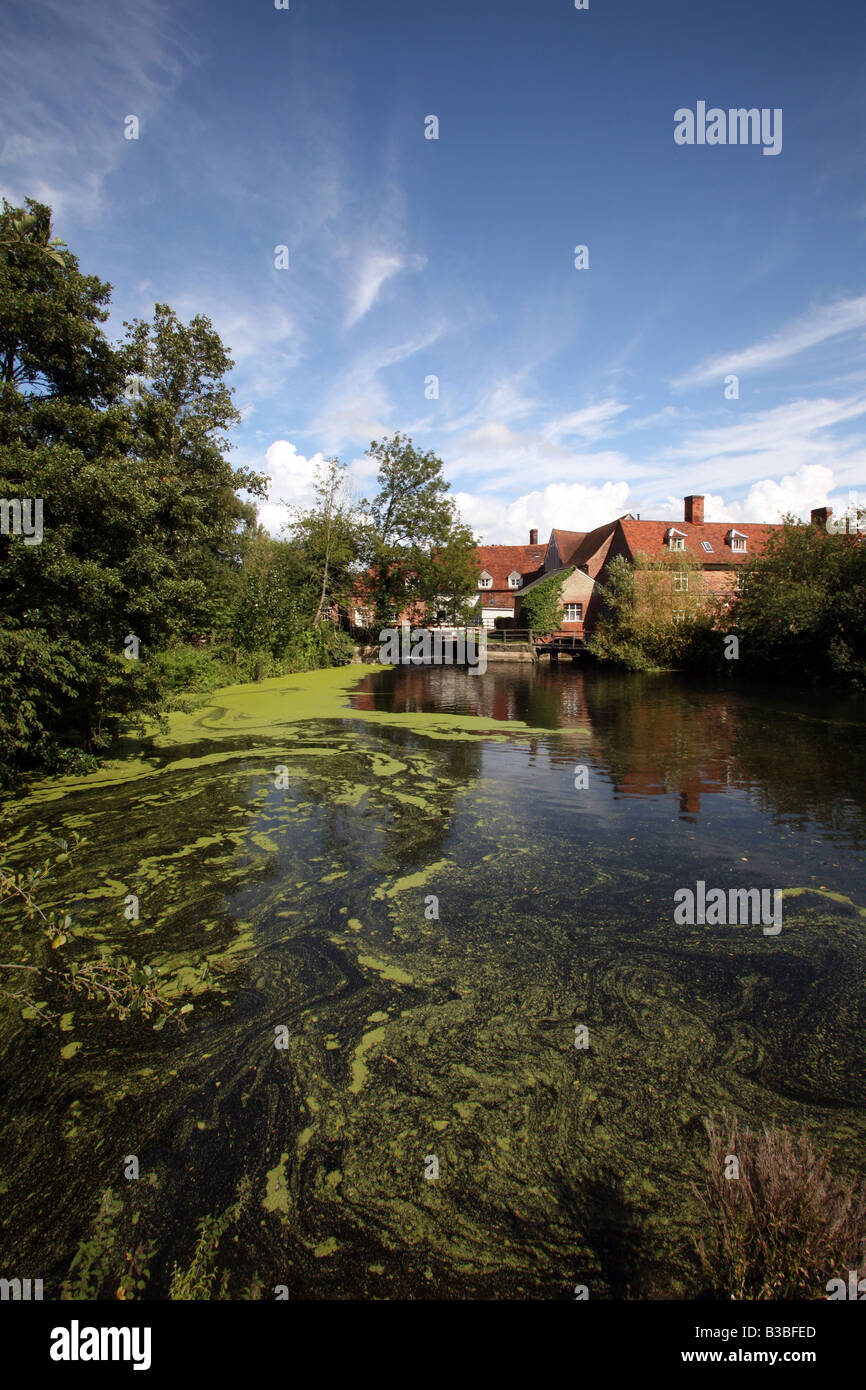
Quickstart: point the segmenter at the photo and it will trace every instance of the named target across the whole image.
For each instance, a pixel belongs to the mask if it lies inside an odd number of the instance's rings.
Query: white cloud
[[[866,329],[866,296],[840,300],[812,310],[787,324],[776,333],[745,349],[708,358],[672,382],[675,387],[688,387],[722,379],[729,373],[739,374],[773,367],[806,350],[845,333]]]
[[[470,481],[483,480],[484,492],[511,492],[524,486],[528,478],[540,485],[574,480],[587,484],[597,479],[645,475],[649,470],[643,465],[635,465],[623,454],[616,451],[576,452],[550,439],[545,432],[518,432],[499,422],[491,421],[471,432],[455,446],[448,468],[450,478]]]
[[[361,354],[342,375],[329,394],[310,427],[310,431],[321,439],[323,448],[336,452],[349,444],[366,443],[391,433],[396,426],[390,423],[394,413],[390,395],[380,374],[388,368],[415,355],[435,342],[443,330],[441,325],[435,325],[425,333],[391,347],[370,349]],[[419,376],[418,394],[420,403],[423,398],[423,376]]]
[[[575,531],[588,531],[613,519],[627,511],[628,483],[621,481],[596,486],[577,483],[554,483],[521,495],[508,504],[491,496],[460,492],[454,494],[461,516],[483,541],[492,544],[529,544],[529,529],[538,529],[540,546],[545,546],[551,529],[555,527]]]
[[[352,290],[350,309],[346,321],[347,328],[353,326],[373,307],[383,286],[392,278],[405,269],[421,269],[426,262],[424,257],[406,257],[395,252],[385,253],[371,253],[362,259],[356,280]]]
[[[317,468],[325,461],[321,451],[308,458],[299,452],[294,444],[286,440],[276,440],[268,447],[261,470],[271,478],[267,501],[258,504],[258,519],[272,535],[278,535],[288,518],[288,513],[285,505],[307,507],[313,502]]]
[[[705,494],[705,520],[709,522],[741,521],[776,523],[790,513],[807,520],[811,509],[827,505],[835,484],[833,469],[823,465],[805,465],[779,479],[765,478],[753,484],[742,502],[726,502],[722,495]],[[681,515],[682,499],[671,497],[666,515]]]
[[[609,425],[629,408],[624,405],[620,405],[611,399],[579,410],[553,420],[544,429],[545,436],[556,442],[575,435],[590,441],[595,441],[607,433]]]
[[[866,397],[860,396],[839,401],[828,398],[802,399],[762,412],[752,413],[733,423],[699,430],[687,437],[675,452],[684,456],[718,455],[773,450],[794,445],[835,426],[866,414]]]

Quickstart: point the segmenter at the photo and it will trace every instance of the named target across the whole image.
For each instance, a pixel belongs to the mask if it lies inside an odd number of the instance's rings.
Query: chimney
[[[684,522],[699,525],[704,524],[704,495],[689,495],[684,498]]]
[[[529,545],[538,545],[538,533],[537,529],[531,529],[529,535]]]
[[[811,524],[823,530],[827,530],[829,518],[832,514],[832,508],[826,507],[811,510]]]

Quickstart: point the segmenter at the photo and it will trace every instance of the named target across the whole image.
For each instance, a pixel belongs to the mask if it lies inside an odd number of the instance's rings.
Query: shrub
[[[772,1123],[757,1134],[723,1111],[719,1128],[711,1118],[706,1124],[710,1145],[709,1171],[704,1189],[695,1188],[709,1222],[710,1236],[698,1244],[701,1261],[717,1295],[740,1299],[813,1299],[824,1297],[827,1281],[866,1260],[866,1193],[834,1178],[829,1170],[830,1156],[816,1153],[805,1125],[798,1137]],[[730,1156],[737,1156],[739,1177],[725,1176]]]

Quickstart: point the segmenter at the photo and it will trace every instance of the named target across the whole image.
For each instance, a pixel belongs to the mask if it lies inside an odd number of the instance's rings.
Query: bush
[[[706,1124],[710,1145],[709,1172],[704,1190],[695,1189],[709,1221],[710,1237],[698,1245],[702,1263],[716,1295],[739,1299],[815,1299],[825,1297],[827,1282],[866,1261],[866,1191],[856,1192],[853,1187],[833,1178],[829,1168],[830,1155],[816,1154],[805,1125],[798,1138],[773,1123],[757,1135],[723,1110],[720,1128],[711,1118]],[[737,1156],[739,1178],[725,1176],[730,1157]]]

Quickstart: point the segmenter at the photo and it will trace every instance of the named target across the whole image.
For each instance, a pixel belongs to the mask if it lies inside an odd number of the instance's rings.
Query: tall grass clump
[[[757,1134],[723,1110],[720,1126],[712,1118],[706,1121],[710,1149],[708,1174],[704,1187],[694,1189],[703,1207],[709,1230],[698,1246],[702,1266],[715,1296],[739,1299],[815,1299],[825,1297],[827,1282],[853,1268],[866,1272],[866,1191],[833,1176],[830,1170],[831,1153],[817,1153],[805,1125],[797,1136],[771,1122]],[[737,1159],[739,1177],[727,1176],[736,1169],[730,1160]]]

